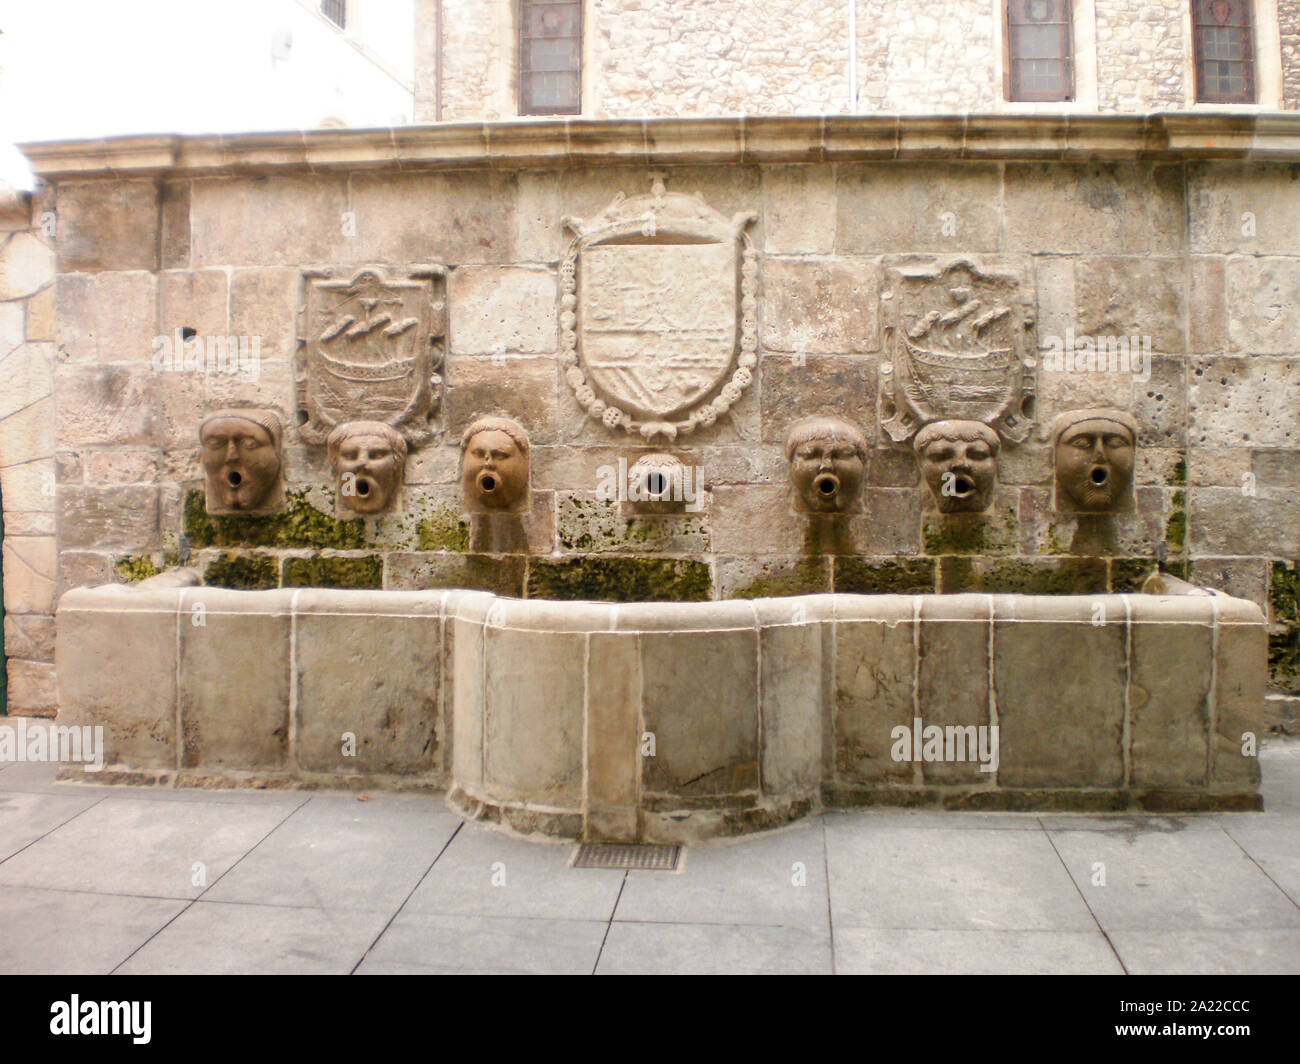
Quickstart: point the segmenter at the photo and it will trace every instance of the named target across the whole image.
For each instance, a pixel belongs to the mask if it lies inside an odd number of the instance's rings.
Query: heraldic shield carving
[[[745,229],[758,215],[744,212],[729,218],[712,209],[698,196],[666,192],[663,174],[652,174],[652,192],[625,199],[621,194],[591,222],[566,217],[564,225],[575,234],[561,267],[561,361],[580,406],[607,426],[637,433],[649,440],[661,435],[669,439],[713,423],[730,409],[752,380],[756,362],[758,255]]]
[[[301,314],[296,384],[300,436],[307,442],[321,445],[336,425],[356,421],[381,422],[397,430],[412,446],[427,442],[433,435],[432,423],[441,403],[442,379],[438,372],[442,364],[446,329],[445,270],[439,266],[423,266],[389,278],[378,268],[363,268],[347,278],[337,278],[327,271],[304,272],[305,296]]]
[[[880,367],[878,392],[879,422],[884,432],[896,443],[907,443],[923,425],[942,419],[982,422],[1008,441],[1023,442],[1033,428],[1036,391],[1031,331],[1034,321],[1034,292],[1018,269],[986,269],[966,257],[948,260],[925,258],[888,268],[882,298],[887,358]]]

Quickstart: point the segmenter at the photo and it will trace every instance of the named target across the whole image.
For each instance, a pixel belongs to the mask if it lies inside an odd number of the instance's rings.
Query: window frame
[[[1216,61],[1202,58],[1200,27],[1213,24],[1198,22],[1197,13],[1203,0],[1189,0],[1189,16],[1191,39],[1192,88],[1194,103],[1212,105],[1257,105],[1260,100],[1260,75],[1258,21],[1256,7],[1253,0],[1236,0],[1247,14],[1247,23],[1243,30],[1246,49],[1242,59],[1244,88],[1242,94],[1210,94],[1205,87],[1205,63]]]
[[[514,37],[515,53],[514,73],[515,79],[516,110],[521,117],[572,117],[582,115],[584,107],[585,73],[586,0],[515,0],[513,5],[516,22]],[[577,91],[574,109],[565,109],[526,107],[528,75],[539,72],[524,69],[524,60],[526,53],[526,41],[546,38],[529,38],[525,36],[527,11],[532,6],[543,6],[547,3],[557,3],[575,8],[577,16],[577,35],[567,39],[576,40],[577,64],[568,72],[576,81]]]
[[[1017,104],[1074,104],[1078,99],[1078,80],[1075,20],[1076,16],[1074,0],[1059,0],[1063,7],[1062,16],[1054,25],[1060,26],[1065,47],[1060,61],[1066,67],[1062,80],[1065,95],[1027,94],[1019,87],[1018,66],[1028,60],[1015,56],[1013,28],[1033,23],[1012,22],[1012,4],[1023,4],[1027,0],[1003,0],[1001,7],[1005,65],[1004,76],[1004,97],[1006,102]]]

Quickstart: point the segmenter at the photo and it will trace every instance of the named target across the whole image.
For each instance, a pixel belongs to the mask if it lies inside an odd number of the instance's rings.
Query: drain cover
[[[571,862],[573,868],[677,871],[681,855],[681,847],[668,845],[630,844],[582,844],[577,849]]]

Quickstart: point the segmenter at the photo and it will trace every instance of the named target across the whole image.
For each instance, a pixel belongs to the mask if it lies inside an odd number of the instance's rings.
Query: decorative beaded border
[[[674,439],[701,426],[710,427],[737,402],[753,379],[753,370],[757,362],[757,316],[758,254],[748,233],[742,230],[738,233],[742,244],[741,286],[741,336],[737,368],[715,398],[693,410],[684,421],[638,421],[620,408],[601,399],[587,380],[580,363],[577,347],[576,282],[577,259],[584,241],[572,239],[560,268],[560,318],[561,338],[559,359],[578,402],[590,416],[611,428],[622,428],[628,432],[636,431],[648,441],[659,435]]]

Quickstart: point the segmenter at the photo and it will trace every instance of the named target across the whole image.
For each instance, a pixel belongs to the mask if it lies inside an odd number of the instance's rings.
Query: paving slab
[[[103,800],[0,865],[0,884],[156,897],[196,898],[292,811],[275,805],[155,802],[131,797],[114,797]]]
[[[836,974],[1123,974],[1123,968],[1101,931],[1002,931],[836,928],[834,937]]]
[[[785,926],[828,929],[829,914],[825,870],[824,832],[821,825],[816,823],[722,847],[689,849],[682,873],[630,872],[613,917],[616,921]]]
[[[989,813],[965,811],[913,810],[884,808],[831,811],[822,814],[826,824],[860,824],[868,830],[872,824],[886,824],[892,827],[943,829],[961,828],[966,829],[995,830],[1041,831],[1037,813]]]
[[[359,975],[403,972],[484,974],[592,974],[608,925],[604,920],[539,919],[444,915],[404,911],[396,918],[359,969]]]
[[[1130,974],[1300,974],[1300,929],[1254,929],[1244,928],[1232,930],[1114,931],[1109,936]]]
[[[185,907],[185,901],[117,896],[0,885],[0,972],[7,974],[45,975],[52,974],[108,974]]]
[[[42,836],[70,820],[100,800],[93,797],[83,797],[0,792],[0,863]]]
[[[832,919],[837,933],[843,927],[968,930],[1033,930],[1092,931],[1097,926],[1043,832],[949,828],[916,828],[875,820],[846,818],[826,824]]]
[[[1300,905],[1300,823],[1293,819],[1289,822],[1246,816],[1232,818],[1220,818],[1218,822],[1222,828],[1248,855],[1277,886],[1286,893],[1294,904]]]
[[[830,933],[797,927],[711,924],[615,922],[611,926],[595,974],[831,974]]]
[[[574,846],[540,843],[512,837],[477,824],[465,824],[406,904],[404,912],[472,916],[522,917],[608,921],[624,881],[624,872],[613,870],[568,869],[567,865]]]
[[[1080,829],[1052,830],[1050,836],[1097,920],[1106,931],[1184,931],[1210,929],[1300,928],[1300,911],[1213,819],[1176,818]]]
[[[186,787],[96,784],[96,773],[83,773],[70,780],[58,780],[59,765],[47,763],[10,763],[11,770],[0,779],[0,792],[13,791],[73,795],[84,797],[121,797],[125,795],[143,800],[236,804],[241,805],[278,805],[293,809],[308,796],[308,792],[286,788],[276,789],[225,787]]]
[[[436,799],[373,798],[363,802],[356,795],[315,796],[286,819],[204,895],[204,900],[359,910],[395,913],[462,823]]]
[[[120,974],[349,974],[381,931],[391,914],[279,906],[252,905],[199,901],[194,903],[120,967]]]

